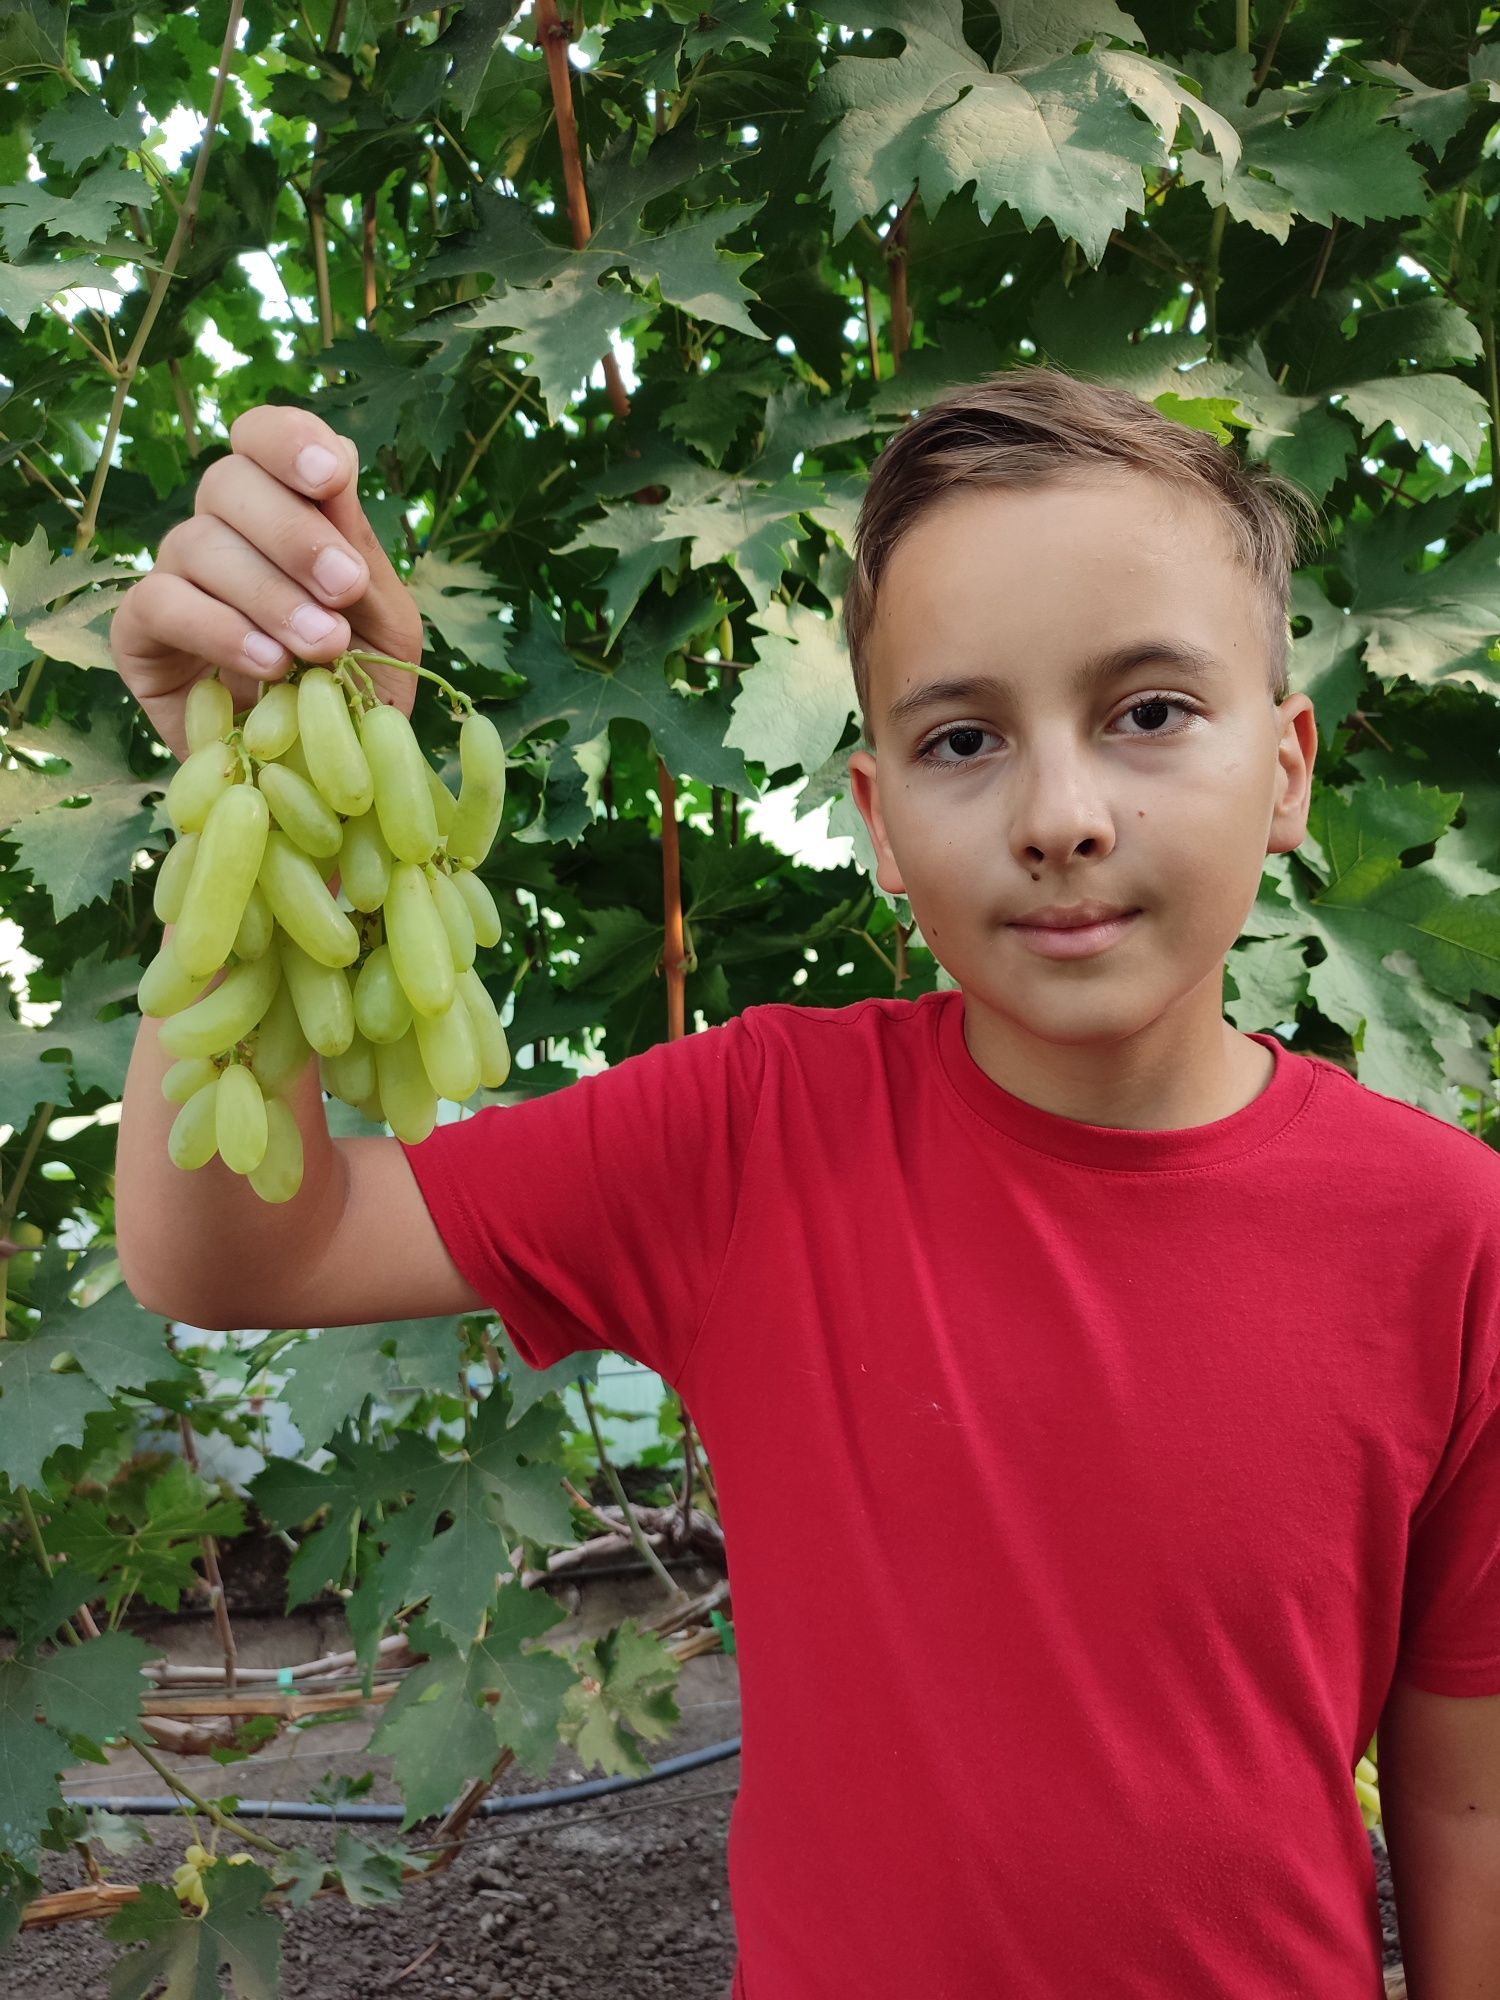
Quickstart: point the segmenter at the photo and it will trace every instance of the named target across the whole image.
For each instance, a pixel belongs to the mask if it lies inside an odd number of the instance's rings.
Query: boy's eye
[[[1137,726],[1121,733],[1141,741],[1154,736],[1175,736],[1181,733],[1198,713],[1193,704],[1182,697],[1163,694],[1139,698],[1121,711],[1117,720],[1132,719]],[[964,768],[979,756],[984,738],[996,733],[976,725],[959,725],[946,728],[927,741],[917,753],[918,761],[949,770]],[[1163,727],[1164,721],[1175,711],[1185,719],[1176,727]],[[943,746],[952,746],[953,756],[938,754]]]

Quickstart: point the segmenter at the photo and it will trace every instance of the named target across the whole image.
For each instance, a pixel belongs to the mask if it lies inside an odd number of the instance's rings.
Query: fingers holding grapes
[[[126,593],[112,623],[110,642],[116,666],[164,740],[181,757],[186,747],[184,704],[193,684],[208,672],[218,670],[238,709],[251,705],[262,683],[286,675],[296,659],[330,662],[352,646],[416,661],[421,657],[421,619],[410,593],[389,562],[358,501],[356,447],[308,412],[264,406],[245,413],[231,428],[231,453],[207,468],[198,485],[194,514],[164,537],[155,569]],[[410,713],[414,678],[393,668],[376,673],[381,696]]]

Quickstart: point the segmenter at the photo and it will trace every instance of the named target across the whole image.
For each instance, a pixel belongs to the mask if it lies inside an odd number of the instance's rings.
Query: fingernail
[[[285,649],[271,637],[258,631],[252,631],[243,640],[243,650],[252,661],[265,668],[272,668],[281,663]]]
[[[330,548],[323,551],[314,561],[313,572],[319,586],[331,595],[343,594],[360,579],[360,568],[351,558],[339,550]]]
[[[296,463],[298,474],[308,485],[321,485],[327,482],[338,468],[338,460],[332,452],[321,446],[313,445],[305,448],[300,452]]]
[[[303,640],[316,643],[326,638],[335,630],[338,622],[336,618],[320,607],[309,603],[300,606],[291,616],[288,622]]]

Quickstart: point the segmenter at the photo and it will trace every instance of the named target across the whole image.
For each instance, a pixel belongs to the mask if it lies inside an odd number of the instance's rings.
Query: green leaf
[[[507,667],[509,604],[488,587],[495,581],[475,564],[456,562],[427,550],[418,557],[406,582],[425,619],[439,631],[445,643],[479,666],[499,671]]]
[[[43,1491],[43,1468],[53,1452],[65,1445],[81,1444],[87,1418],[110,1408],[109,1401],[80,1373],[55,1374],[51,1364],[69,1351],[66,1339],[54,1335],[23,1340],[12,1339],[0,1344],[0,1470],[14,1487]]]
[[[322,1447],[347,1419],[357,1415],[367,1397],[382,1397],[399,1376],[401,1323],[380,1323],[323,1329],[310,1334],[291,1351],[284,1398],[309,1454]],[[453,1320],[444,1321],[453,1357],[448,1387],[456,1385],[459,1356],[452,1338]],[[394,1361],[385,1351],[396,1342],[398,1356]]]
[[[752,620],[767,636],[755,639],[756,666],[743,676],[725,741],[764,764],[769,773],[794,767],[810,773],[833,755],[857,706],[851,666],[839,638],[836,619],[823,619],[800,605],[773,603]]]
[[[118,1283],[93,1305],[80,1309],[68,1297],[72,1278],[63,1255],[54,1251],[50,1253],[34,1288],[34,1301],[41,1313],[39,1332],[28,1345],[49,1342],[51,1353],[70,1353],[97,1387],[108,1395],[157,1383],[180,1383],[192,1380],[192,1373],[167,1345],[165,1321],[142,1308],[123,1284]]]
[[[80,287],[120,294],[124,288],[109,268],[86,256],[29,259],[24,263],[0,262],[0,312],[23,332],[37,313],[54,298]]]
[[[532,1407],[549,1394],[560,1393],[576,1382],[595,1379],[600,1355],[595,1351],[576,1352],[543,1371],[531,1368],[518,1354],[510,1337],[502,1328],[496,1328],[494,1343],[506,1371],[506,1384],[509,1391],[508,1423],[515,1423]]]
[[[65,65],[68,11],[66,0],[14,0],[0,19],[0,81],[39,70],[59,70]]]
[[[814,168],[824,167],[839,237],[891,202],[901,203],[918,185],[924,209],[933,215],[945,197],[973,183],[980,220],[988,224],[1002,203],[1014,208],[1030,229],[1045,220],[1078,243],[1091,264],[1100,262],[1112,231],[1144,207],[1141,170],[1165,158],[1162,135],[1135,112],[1131,96],[1095,57],[1067,55],[1009,74],[990,74],[963,36],[961,0],[940,0],[918,7],[909,0],[841,0],[834,17],[851,27],[895,30],[906,44],[899,58],[844,55],[825,72],[813,96],[814,112],[837,121],[814,154]]]
[[[543,1634],[564,1620],[565,1613],[542,1594],[511,1583],[497,1593],[489,1633],[461,1658],[422,1622],[416,1629],[417,1642],[434,1655],[407,1675],[371,1740],[372,1752],[391,1755],[393,1773],[406,1805],[403,1828],[443,1810],[470,1781],[488,1774],[503,1747],[513,1749],[520,1762],[540,1778],[551,1768],[567,1697],[577,1678],[567,1661],[539,1642]]]
[[[67,1095],[67,1074],[64,1066],[44,1060],[50,1043],[44,1033],[18,1023],[0,1007],[0,1123],[24,1129],[38,1104],[63,1101]]]
[[[22,629],[26,629],[37,614],[70,597],[73,593],[138,574],[127,561],[101,557],[93,548],[53,555],[44,527],[37,522],[28,543],[17,543],[0,561],[0,588],[5,592],[9,617]],[[52,749],[50,731],[46,739],[36,741],[36,747],[56,757],[68,754],[65,748]],[[59,733],[62,740],[72,733],[65,729]]]
[[[647,729],[672,770],[754,799],[760,794],[745,769],[743,758],[725,743],[725,710],[719,698],[681,693],[666,683],[657,636],[662,629],[654,619],[643,623],[637,644],[624,647],[624,664],[611,673],[579,668],[559,643],[551,614],[533,597],[530,627],[513,644],[511,666],[527,675],[531,687],[515,702],[491,711],[509,751],[535,731],[559,719],[568,723],[567,741],[590,742],[616,717],[638,721]]]
[[[95,1751],[106,1737],[131,1728],[139,1721],[143,1666],[154,1650],[132,1636],[116,1633],[43,1654],[28,1652],[0,1662],[0,1849],[26,1864],[35,1858],[49,1813],[60,1804],[59,1775],[77,1759],[76,1743]]]
[[[183,1592],[194,1587],[205,1534],[228,1540],[244,1532],[245,1520],[239,1503],[221,1498],[181,1460],[171,1461],[139,1493],[127,1492],[122,1500],[75,1498],[49,1527],[49,1539],[57,1550],[105,1581],[105,1601],[109,1613],[136,1594],[168,1611],[177,1612]]]
[[[576,1655],[581,1672],[598,1684],[592,1687],[580,1680],[569,1692],[559,1732],[576,1746],[582,1760],[610,1774],[644,1774],[651,1768],[641,1744],[665,1737],[681,1718],[674,1692],[680,1673],[679,1665],[657,1637],[640,1630],[634,1619],[627,1619],[597,1639],[580,1645]]]
[[[506,285],[457,325],[463,330],[516,329],[498,336],[494,345],[520,353],[539,382],[550,422],[556,423],[628,322],[650,310],[615,277],[599,282],[587,267],[569,267],[543,288]]]
[[[81,1095],[97,1088],[112,1101],[121,1100],[126,1073],[140,1023],[140,1014],[127,1011],[100,1020],[100,1010],[133,999],[142,969],[137,959],[109,960],[102,947],[65,977],[61,1007],[40,1032],[46,1048],[67,1050],[75,1091]]]
[[[86,93],[64,97],[35,121],[34,135],[37,143],[47,148],[58,167],[71,173],[107,150],[134,150],[144,136],[139,108],[132,102],[116,114],[97,95]]]
[[[115,882],[130,873],[134,854],[151,832],[152,816],[142,800],[163,791],[171,771],[145,776],[132,772],[104,725],[86,736],[57,721],[45,731],[17,728],[7,734],[7,749],[17,757],[18,769],[0,772],[0,824],[20,850],[22,863],[51,897],[59,918],[109,894]],[[67,765],[65,771],[37,768],[30,760],[36,753]]]
[[[1246,140],[1245,163],[1264,169],[1291,198],[1297,212],[1328,227],[1336,216],[1353,223],[1419,214],[1428,199],[1423,177],[1409,151],[1409,143],[1393,125],[1382,120],[1390,99],[1384,90],[1357,86],[1333,92],[1296,126],[1280,122],[1260,128]]]
[[[1291,936],[1242,942],[1231,951],[1227,965],[1235,990],[1235,998],[1225,1000],[1224,1011],[1242,1033],[1271,1030],[1296,1018],[1298,1009],[1308,998],[1308,970],[1302,941]]]
[[[52,192],[44,182],[26,181],[0,187],[0,244],[12,258],[24,254],[31,236],[39,230],[50,236],[72,237],[100,248],[115,225],[120,208],[133,204],[151,205],[152,187],[143,174],[111,166],[98,168],[69,193]]]
[[[1402,376],[1371,380],[1349,388],[1344,395],[1344,405],[1357,420],[1368,439],[1384,421],[1396,425],[1411,444],[1445,449],[1476,468],[1489,421],[1488,405],[1478,392],[1451,375],[1432,374]]]
[[[221,1859],[206,1873],[204,1884],[210,1905],[200,1914],[189,1914],[162,1883],[144,1882],[138,1900],[125,1905],[107,1926],[106,1933],[113,1941],[144,1948],[121,1955],[111,1971],[110,2000],[145,2000],[164,1983],[163,2000],[222,2000],[221,1971],[227,1968],[235,2000],[276,2000],[280,1976],[283,1922],[263,1904],[273,1885],[271,1876],[253,1862],[239,1858]]]
[[[340,1826],[335,1837],[334,1868],[346,1898],[353,1907],[359,1909],[380,1908],[400,1901],[402,1893],[404,1857],[399,1850],[378,1847],[358,1838],[346,1827]]]
[[[111,893],[115,883],[130,875],[134,856],[149,835],[154,817],[149,808],[118,792],[75,807],[60,807],[35,815],[11,830],[21,864],[49,895],[59,920]]]

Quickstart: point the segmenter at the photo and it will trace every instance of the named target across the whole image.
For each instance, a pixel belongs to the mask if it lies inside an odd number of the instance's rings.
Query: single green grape
[[[225,1165],[238,1174],[247,1175],[260,1166],[267,1147],[268,1129],[265,1101],[260,1087],[250,1069],[242,1063],[233,1063],[219,1077],[215,1109],[215,1132],[218,1152]]]

